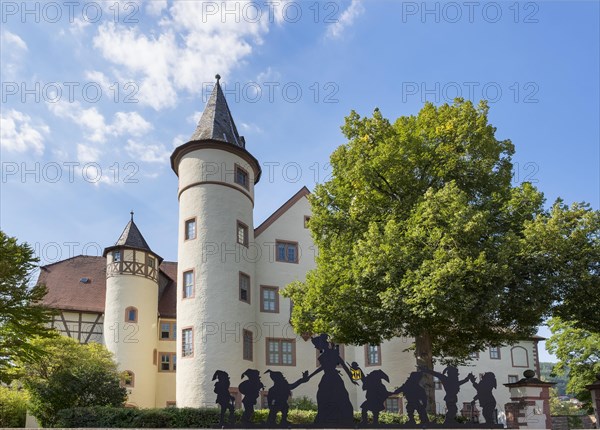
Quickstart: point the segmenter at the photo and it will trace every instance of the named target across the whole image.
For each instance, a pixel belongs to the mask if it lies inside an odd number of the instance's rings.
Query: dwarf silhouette
[[[492,393],[492,390],[497,388],[497,383],[494,372],[486,372],[481,378],[478,384],[474,375],[470,375],[471,382],[477,393],[471,402],[472,408],[477,400],[482,409],[482,413],[486,424],[491,424],[495,423],[494,414],[495,416],[496,401]]]
[[[241,403],[244,405],[244,411],[241,418],[242,423],[246,425],[251,425],[254,412],[254,407],[262,389],[264,389],[264,386],[261,381],[259,371],[255,369],[248,369],[241,375],[242,379],[245,375],[248,379],[240,383],[239,390],[244,396]]]
[[[288,400],[291,394],[291,390],[297,387],[301,384],[308,381],[308,371],[303,372],[302,377],[293,383],[290,384],[281,372],[277,371],[266,370],[265,373],[269,373],[274,384],[268,391],[267,398],[269,409],[270,409],[267,421],[267,425],[272,426],[276,425],[276,419],[278,412],[282,413],[281,425],[288,425],[287,417],[289,409]]]
[[[453,366],[447,366],[442,373],[437,372],[423,367],[419,367],[420,370],[424,372],[435,376],[439,379],[443,386],[446,394],[444,398],[447,411],[444,423],[455,423],[458,410],[457,404],[458,400],[458,394],[461,385],[470,380],[473,375],[471,373],[463,379],[459,381],[459,372],[457,368]]]
[[[235,398],[229,393],[230,383],[230,379],[228,373],[224,371],[218,370],[214,373],[212,380],[218,380],[215,384],[214,391],[217,395],[216,403],[221,406],[219,426],[224,426],[224,421],[225,413],[228,408],[229,412],[229,417],[228,421],[230,425],[234,425],[234,406]]]
[[[373,412],[373,425],[377,425],[378,421],[379,413],[385,409],[385,401],[392,393],[388,391],[382,381],[383,379],[389,383],[389,378],[387,374],[381,370],[376,370],[362,377],[362,387],[366,392],[366,400],[361,404],[362,414],[362,419],[361,424],[365,425],[368,424],[368,411]]]
[[[426,409],[428,400],[426,391],[420,384],[423,374],[423,372],[417,372],[415,371],[410,374],[405,383],[394,391],[394,395],[402,392],[407,401],[407,412],[409,419],[407,424],[412,425],[416,425],[416,423],[414,415],[415,411],[418,413],[421,425],[429,422]]]

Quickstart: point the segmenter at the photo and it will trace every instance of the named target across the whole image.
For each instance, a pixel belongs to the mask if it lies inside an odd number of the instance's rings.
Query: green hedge
[[[27,394],[22,390],[17,389],[15,386],[0,386],[0,428],[7,427],[25,427],[27,407]]]
[[[95,427],[146,428],[210,428],[216,426],[219,420],[219,409],[213,408],[198,409],[190,408],[140,409],[104,407],[88,407],[61,410],[58,414],[56,427]],[[316,416],[316,411],[293,409],[288,413],[288,421],[292,424],[312,424]],[[406,416],[383,412],[380,416],[380,424],[404,424],[407,420]],[[264,409],[255,411],[254,422],[259,423],[266,421],[269,411]],[[354,419],[356,423],[360,422],[361,416],[360,412],[355,412]],[[236,422],[240,422],[242,410],[236,410]]]

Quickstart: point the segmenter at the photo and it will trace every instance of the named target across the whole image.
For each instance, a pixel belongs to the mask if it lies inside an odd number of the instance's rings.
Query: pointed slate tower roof
[[[259,181],[261,174],[261,167],[257,160],[247,151],[244,137],[239,135],[220,84],[220,75],[217,74],[214,88],[196,128],[189,141],[174,150],[170,158],[173,171],[178,175],[179,161],[188,153],[199,149],[208,148],[219,149],[235,153],[247,161],[254,171],[254,184]]]
[[[138,228],[133,219],[134,212],[132,210],[131,214],[131,218],[117,241],[113,246],[105,248],[103,256],[106,256],[110,251],[121,247],[140,250],[152,253],[162,262],[162,258],[153,251],[151,249]]]
[[[243,148],[245,147],[245,142],[244,137],[239,135],[220,84],[220,75],[216,74],[217,81],[215,85],[196,129],[190,139],[191,141],[198,140],[216,140],[234,144]]]

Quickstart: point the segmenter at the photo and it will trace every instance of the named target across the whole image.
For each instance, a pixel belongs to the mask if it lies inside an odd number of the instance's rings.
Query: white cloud
[[[281,75],[278,71],[274,70],[269,66],[265,71],[259,73],[256,78],[257,82],[261,83],[268,82],[277,82],[281,80]]]
[[[157,144],[140,143],[129,139],[125,148],[128,153],[137,160],[152,163],[165,163],[169,159],[170,153],[163,145]]]
[[[206,14],[206,3],[198,1],[185,1],[173,2],[167,13],[162,9],[163,13],[159,27],[146,34],[137,27],[119,25],[112,22],[107,22],[99,26],[93,44],[103,57],[119,67],[119,72],[129,80],[136,82],[139,86],[137,97],[142,105],[146,105],[158,110],[177,105],[177,92],[183,90],[193,94],[199,94],[205,83],[214,82],[214,73],[219,73],[224,77],[246,57],[252,53],[253,46],[262,43],[262,37],[268,30],[269,14],[263,13],[258,23],[244,17],[244,5],[253,2],[247,1],[232,3],[238,12],[226,16],[223,12],[225,2],[211,2],[219,10],[215,14]]]
[[[152,129],[152,125],[147,121],[137,112],[116,112],[111,124],[107,124],[104,117],[95,107],[84,109],[79,102],[70,103],[64,100],[61,100],[56,103],[48,103],[49,110],[58,117],[70,119],[78,125],[83,131],[84,137],[91,142],[104,143],[109,135],[116,137],[127,135],[140,136],[146,133]]]
[[[258,126],[257,125],[252,123],[248,124],[248,123],[241,122],[240,125],[242,129],[246,132],[262,133],[262,129]]]
[[[202,113],[201,111],[196,111],[192,113],[194,114],[189,115],[186,119],[187,122],[192,124],[197,125],[201,117]]]
[[[48,134],[50,131],[49,127],[42,123],[34,125],[30,116],[14,109],[11,109],[6,112],[0,114],[0,140],[2,144],[2,148],[12,152],[22,153],[31,151],[37,155],[43,154],[45,146],[44,143],[44,134]]]
[[[94,163],[98,162],[100,158],[101,152],[98,148],[89,145],[81,144],[77,144],[77,158],[79,162],[83,164],[88,163]]]
[[[364,8],[362,4],[361,0],[352,0],[351,4],[347,9],[343,11],[339,18],[337,22],[330,25],[327,30],[327,36],[331,38],[340,38],[346,28],[352,26],[352,25],[357,17],[364,13]]]
[[[188,142],[189,138],[190,137],[182,134],[179,134],[173,138],[172,145],[173,148],[176,148],[182,145],[187,142]]]
[[[23,39],[17,35],[7,30],[3,30],[0,34],[0,49],[2,53],[1,63],[3,79],[5,81],[14,81],[19,79],[20,72],[22,67],[22,63],[28,49],[27,45]]]
[[[127,134],[135,136],[140,136],[145,134],[153,128],[152,125],[136,112],[116,112],[112,125],[108,127],[108,132],[116,136],[124,135]]]
[[[163,10],[167,8],[167,0],[151,0],[153,1],[148,1],[146,4],[146,11],[149,15],[156,16],[160,16]]]

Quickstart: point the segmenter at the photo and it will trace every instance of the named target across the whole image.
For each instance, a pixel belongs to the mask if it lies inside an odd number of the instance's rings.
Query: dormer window
[[[115,251],[113,251],[112,254],[113,258],[113,262],[120,262],[121,260],[121,251],[119,250]]]
[[[248,189],[249,187],[249,176],[247,171],[238,165],[236,163],[235,170],[235,175],[234,179],[235,183],[236,183],[243,186],[244,188]]]

